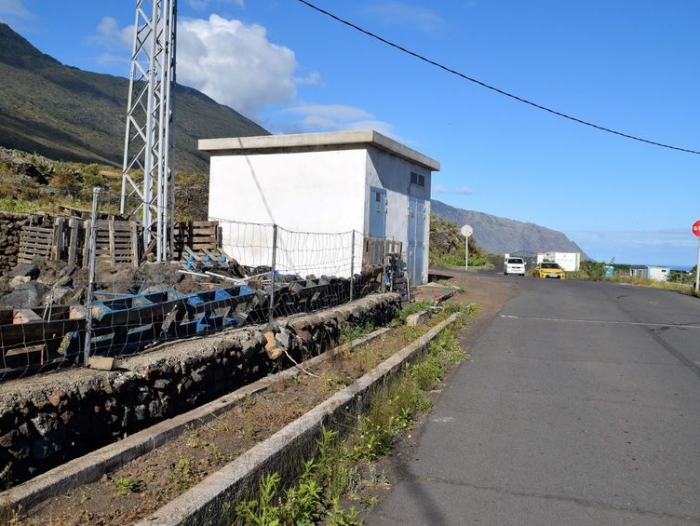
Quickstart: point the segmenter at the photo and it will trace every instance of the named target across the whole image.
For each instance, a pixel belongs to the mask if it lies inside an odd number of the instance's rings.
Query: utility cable
[[[598,130],[651,145],[691,154],[700,155],[700,151],[675,146],[651,140],[625,133],[578,118],[542,105],[508,92],[462,73],[393,42],[339,17],[305,0],[297,0],[302,4],[339,22],[385,44],[431,65],[439,68],[449,73],[510,98],[538,109],[569,120]]]

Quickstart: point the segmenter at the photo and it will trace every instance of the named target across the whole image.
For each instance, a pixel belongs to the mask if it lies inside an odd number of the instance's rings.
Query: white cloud
[[[177,49],[177,77],[178,83],[192,87],[245,115],[254,118],[265,108],[272,105],[284,105],[294,102],[299,84],[314,85],[321,82],[320,73],[311,72],[302,77],[296,75],[298,66],[294,52],[287,47],[270,43],[265,27],[255,24],[247,25],[237,20],[212,15],[207,19],[180,19],[178,24]],[[101,61],[129,60],[133,37],[134,26],[120,28],[114,18],[106,17],[99,24],[90,40],[110,50],[100,57]],[[238,0],[227,1],[243,5]]]
[[[248,25],[236,20],[228,20],[212,14],[208,20],[190,19],[180,22],[178,29],[178,82],[200,90],[215,100],[249,116],[255,116],[257,112],[272,104],[285,104],[294,100],[297,92],[294,74],[298,67],[295,55],[289,48],[268,42],[266,28],[256,24]]]
[[[470,195],[474,193],[474,192],[471,188],[464,186],[460,186],[455,192],[456,194],[463,195]]]
[[[404,142],[395,132],[392,124],[378,120],[360,120],[348,124],[342,129],[353,130],[373,130],[378,132],[399,142]]]
[[[25,20],[35,17],[25,6],[23,0],[0,0],[0,20],[3,21]]]
[[[440,184],[433,186],[432,192],[434,193],[441,194],[445,194],[449,193],[449,191],[444,185]]]
[[[409,26],[424,33],[434,33],[443,30],[446,24],[443,18],[435,12],[426,8],[409,5],[399,1],[387,1],[376,3],[363,11],[370,15],[378,18],[383,22],[388,24],[404,26]]]
[[[96,34],[89,39],[102,45],[112,47],[116,46],[121,49],[130,49],[133,42],[133,25],[128,26],[123,28],[119,28],[117,20],[111,17],[104,17],[98,25],[96,29]]]
[[[344,105],[320,105],[309,104],[294,106],[284,111],[288,113],[293,113],[300,116],[302,128],[308,131],[375,130],[385,135],[396,138],[391,124],[375,119],[373,114],[363,109]]]
[[[316,72],[312,72],[304,77],[295,77],[294,80],[295,84],[300,85],[318,85],[322,84],[321,77],[320,73]]]
[[[128,64],[131,58],[131,52],[133,44],[134,26],[132,25],[120,28],[116,19],[107,16],[102,19],[96,28],[94,34],[87,38],[88,41],[110,50],[98,56],[98,61],[102,64],[108,64],[121,63]],[[124,66],[123,71],[128,73],[128,66]]]
[[[286,110],[293,113],[311,115],[328,118],[335,120],[350,121],[356,121],[362,119],[367,119],[374,116],[365,110],[349,106],[335,104],[333,105],[318,105],[308,104],[295,106]]]

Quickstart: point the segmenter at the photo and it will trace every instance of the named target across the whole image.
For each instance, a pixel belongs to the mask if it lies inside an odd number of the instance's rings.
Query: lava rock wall
[[[26,214],[15,214],[0,212],[0,275],[8,272],[17,266],[20,246],[20,233],[23,226],[30,224],[30,216]]]
[[[233,391],[246,384],[291,365],[288,355],[297,362],[324,352],[337,344],[344,328],[359,325],[383,326],[393,320],[401,306],[398,294],[387,293],[370,296],[342,306],[313,314],[280,319],[266,326],[250,327],[224,332],[211,337],[164,345],[151,352],[122,359],[115,371],[99,371],[81,368],[67,369],[42,376],[0,383],[0,486],[5,487],[18,484],[65,462]]]

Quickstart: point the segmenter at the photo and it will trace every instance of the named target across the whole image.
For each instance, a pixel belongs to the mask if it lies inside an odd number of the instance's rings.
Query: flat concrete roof
[[[208,139],[199,139],[198,144],[198,149],[214,155],[248,155],[278,153],[293,153],[305,151],[324,151],[372,146],[434,171],[440,171],[439,162],[373,130],[362,130],[358,131],[350,131],[315,133]]]

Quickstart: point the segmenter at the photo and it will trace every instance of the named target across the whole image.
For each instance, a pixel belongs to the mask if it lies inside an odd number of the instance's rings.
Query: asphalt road
[[[492,279],[520,280],[517,293],[479,335],[471,350],[471,360],[461,365],[440,397],[428,421],[417,432],[416,445],[399,460],[401,476],[386,497],[367,517],[367,525],[501,525],[700,525],[700,300],[679,293],[621,285],[496,276]]]

